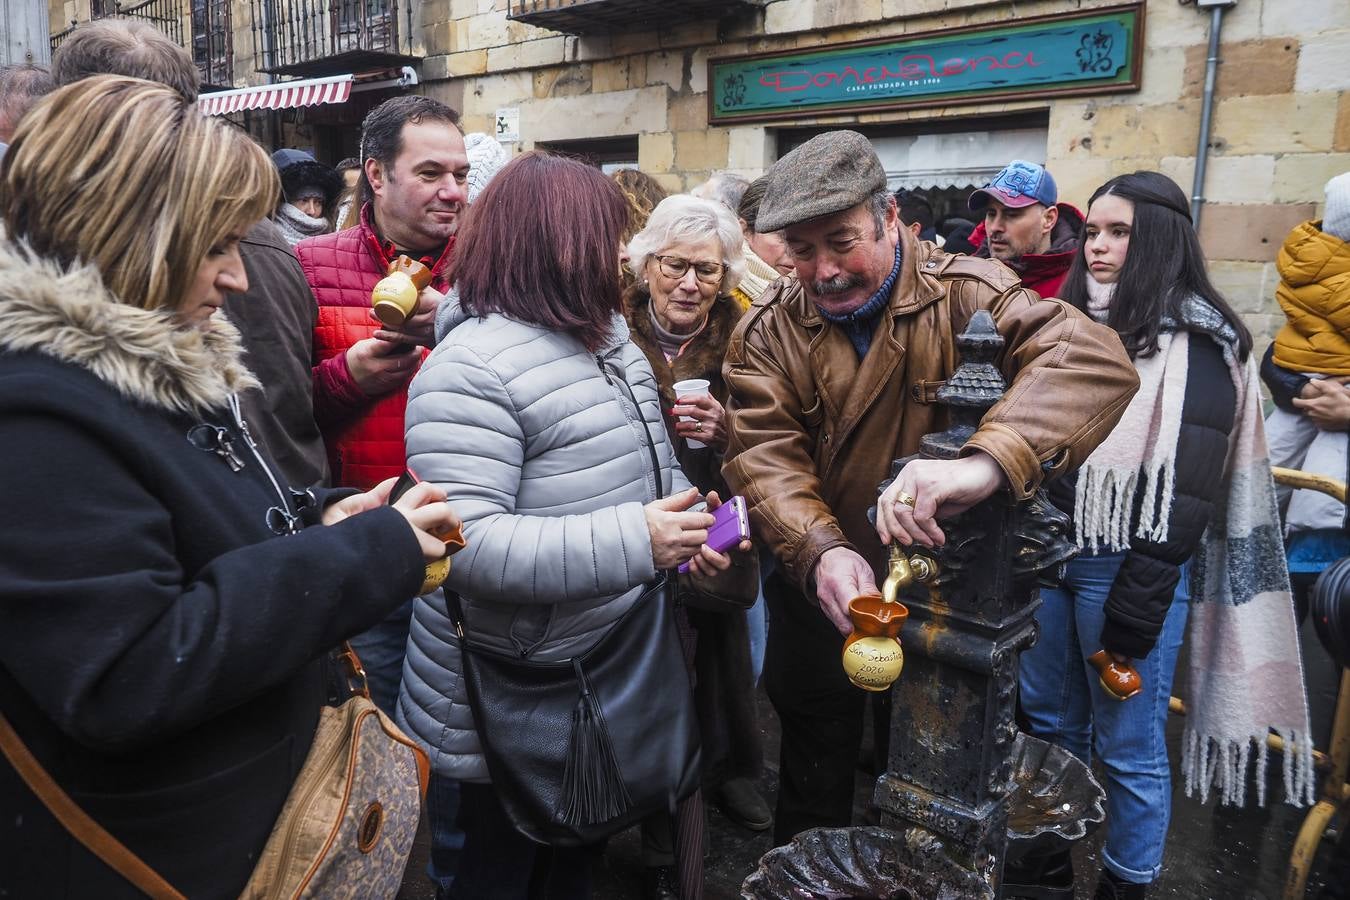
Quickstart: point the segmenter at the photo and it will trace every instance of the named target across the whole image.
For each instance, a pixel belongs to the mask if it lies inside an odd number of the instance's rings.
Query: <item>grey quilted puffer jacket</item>
[[[588,649],[603,630],[623,614],[656,574],[643,506],[657,497],[655,477],[660,477],[666,495],[689,486],[674,459],[661,416],[655,380],[644,354],[630,342],[625,321],[616,315],[609,344],[593,355],[575,338],[497,315],[467,319],[452,294],[442,307],[436,330],[442,339],[411,384],[406,418],[408,464],[423,479],[443,486],[463,523],[467,547],[455,557],[447,586],[460,593],[468,629],[477,639],[520,650],[534,647],[537,660],[565,659]],[[489,781],[461,675],[461,656],[441,590],[416,600],[397,713],[398,723],[430,752],[434,772],[460,780]],[[655,476],[641,429],[646,425],[662,470]],[[625,379],[641,409],[636,410],[618,380]]]

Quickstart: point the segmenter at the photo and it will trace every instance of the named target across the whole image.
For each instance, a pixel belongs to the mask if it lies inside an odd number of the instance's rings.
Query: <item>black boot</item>
[[[1103,869],[1094,895],[1094,900],[1146,900],[1148,885],[1144,884],[1125,882],[1108,870]]]
[[[721,811],[731,820],[752,831],[764,831],[771,827],[773,822],[772,813],[754,781],[744,778],[736,778],[724,782],[718,790]]]
[[[1074,900],[1074,877],[1071,854],[1068,849],[1051,853],[1026,856],[1005,865],[1000,897],[1004,900]]]

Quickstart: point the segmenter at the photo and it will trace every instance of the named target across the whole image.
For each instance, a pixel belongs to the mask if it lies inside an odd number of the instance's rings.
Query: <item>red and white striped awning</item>
[[[201,95],[198,106],[204,115],[223,115],[251,109],[279,109],[342,103],[348,100],[353,86],[353,73],[322,78],[292,81]]]

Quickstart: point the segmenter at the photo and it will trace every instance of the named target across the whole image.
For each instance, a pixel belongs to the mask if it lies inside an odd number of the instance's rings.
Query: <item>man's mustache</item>
[[[842,274],[827,280],[817,280],[812,282],[812,287],[817,296],[841,294],[865,285],[865,279],[859,275],[848,275]]]

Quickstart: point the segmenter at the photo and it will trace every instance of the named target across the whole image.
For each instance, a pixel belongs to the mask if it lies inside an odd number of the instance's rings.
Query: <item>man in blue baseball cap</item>
[[[1084,218],[1081,212],[1069,204],[1059,203],[1056,183],[1044,166],[1022,160],[1014,160],[999,173],[988,186],[972,193],[968,201],[970,210],[983,214],[983,222],[972,233],[969,241],[977,247],[974,256],[996,259],[1013,269],[1021,278],[1023,285],[1044,297],[1056,297],[1077,249]]]

